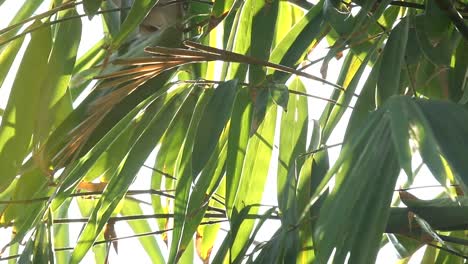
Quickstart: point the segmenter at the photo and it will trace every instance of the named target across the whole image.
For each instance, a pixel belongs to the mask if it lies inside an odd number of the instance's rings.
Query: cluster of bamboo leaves
[[[153,8],[158,8],[158,0],[114,1],[27,0],[8,27],[0,30],[0,89],[9,73],[15,76],[5,109],[1,109],[0,144],[0,227],[12,229],[11,241],[1,250],[0,259],[23,263],[79,263],[92,248],[97,263],[103,263],[119,239],[114,228],[115,221],[127,220],[144,249],[154,263],[193,263],[195,254],[205,263],[374,263],[380,249],[390,242],[405,264],[422,245],[428,245],[423,257],[424,263],[463,263],[467,256],[468,201],[465,197],[468,185],[468,92],[467,81],[468,45],[466,0],[417,0],[409,2],[385,0],[349,1],[321,0],[310,3],[306,1],[254,0],[172,1],[185,8],[184,15],[177,24],[149,35],[138,34],[138,26]],[[408,191],[418,174],[413,161],[417,154],[444,190],[437,199],[426,201],[419,199]],[[83,32],[82,19],[101,16],[105,36],[83,55],[77,58]],[[329,161],[329,138],[348,109],[352,110],[338,160],[332,165]],[[130,188],[151,153],[156,152],[151,183],[147,190],[134,190]],[[77,241],[69,241],[69,205],[76,201],[85,220]],[[269,174],[276,180],[278,205],[259,211]],[[257,243],[256,234],[271,218],[282,223],[267,242]],[[329,89],[333,91],[324,109],[316,110],[307,98],[314,97],[314,89]],[[336,84],[326,80],[329,62],[335,59],[343,60]],[[143,214],[142,201],[132,198],[136,194],[151,195],[153,215]],[[320,42],[330,47],[320,60],[312,62],[308,59]],[[316,63],[321,64],[321,72],[314,75],[302,69]],[[78,106],[72,107],[88,86],[93,89]],[[406,177],[405,189],[395,192],[398,177]],[[319,120],[309,120],[309,109],[322,112]],[[228,222],[229,229],[226,235],[220,231],[221,222]],[[19,57],[19,69],[12,73],[12,64]],[[158,230],[151,230],[149,221],[157,221]],[[44,4],[48,6],[47,12],[38,13],[37,9]],[[165,243],[156,242],[157,234]]]

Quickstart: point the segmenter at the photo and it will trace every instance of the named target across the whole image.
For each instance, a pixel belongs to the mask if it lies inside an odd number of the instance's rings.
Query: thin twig
[[[335,100],[330,99],[314,95],[294,90],[288,89],[290,93],[299,95],[313,98],[326,101],[342,107],[344,107],[344,105],[343,105],[339,103]],[[204,80],[183,80],[181,81],[177,81],[177,83],[199,84],[204,84],[202,85],[211,84],[219,84],[224,83],[224,81]],[[240,85],[245,86],[251,86],[250,84],[246,83],[239,83]],[[345,106],[347,107],[351,109],[355,109],[354,108],[350,106]]]
[[[206,52],[207,59],[219,60],[229,62],[248,63],[246,64],[258,65],[274,69],[279,71],[297,75],[305,78],[324,83],[331,86],[335,89],[339,90],[346,93],[346,89],[343,87],[334,83],[330,82],[325,79],[316,76],[290,67],[261,60],[257,58],[225,50],[215,48],[190,41],[184,41],[184,45],[190,48],[196,49],[201,51]],[[354,93],[353,92],[353,96],[358,97],[360,96]],[[213,56],[208,56],[212,54]]]
[[[462,254],[458,252],[445,247],[439,246],[431,243],[427,243],[427,245],[441,250],[444,251],[445,251],[452,254],[465,259],[468,259],[468,256]]]
[[[288,90],[290,93],[304,96],[309,97],[326,101],[334,104],[341,107],[346,107],[351,109],[355,109],[351,106],[345,106],[340,103],[339,104],[336,100],[324,98],[319,96],[317,96],[310,94],[294,90],[288,89]]]
[[[331,148],[337,147],[343,145],[343,143],[338,143],[330,145],[325,145],[322,147],[312,151],[300,154],[297,158],[303,157],[305,156],[312,155],[314,154],[328,149]]]
[[[176,180],[178,179],[173,176],[163,171],[147,165],[143,164],[142,166],[149,169],[153,170],[153,171],[161,174],[161,175],[174,180]]]
[[[175,198],[175,196],[167,193],[169,191],[165,191],[150,189],[148,190],[131,190],[127,191],[126,195],[138,195],[145,194],[158,195],[173,199]],[[37,197],[39,198],[28,199],[18,200],[0,201],[0,205],[5,204],[26,204],[40,202],[44,202],[48,201],[51,197]],[[70,194],[68,198],[77,197],[88,196],[101,195],[104,193],[101,191],[94,191],[92,192],[79,192]]]
[[[14,36],[3,41],[0,41],[0,46],[1,46],[16,39],[20,38],[43,27],[45,27],[64,22],[69,20],[81,18],[88,16],[85,14],[82,15],[72,16],[44,23],[40,25],[33,28],[30,28],[26,30],[21,33]],[[102,10],[95,13],[98,14],[102,14],[106,13],[119,11],[124,10],[129,8],[113,8],[115,9]]]
[[[118,237],[106,240],[100,240],[93,243],[93,247],[94,246],[101,244],[112,242],[120,240],[136,238],[163,234],[174,230],[171,228],[167,229],[150,232],[142,233],[137,234],[128,236]],[[226,219],[224,220],[215,220],[211,221],[201,222],[200,225],[211,225],[229,221]],[[17,255],[13,255],[5,257],[0,257],[0,261],[2,261],[14,259],[18,258],[22,255],[20,254],[15,254]],[[66,251],[70,251],[75,249],[75,247],[63,247],[59,248],[55,248],[54,250],[55,252]]]
[[[417,186],[404,188],[400,188],[393,191],[405,191],[418,189],[433,188],[445,188],[445,186],[439,185],[429,185],[425,186]],[[451,184],[450,187],[455,187],[460,186],[457,184]]]
[[[49,17],[60,11],[72,8],[82,3],[83,2],[67,2],[60,5],[58,6],[45,12],[28,18],[21,21],[17,23],[0,30],[0,35],[2,35],[7,32],[13,29],[23,25],[28,22],[32,21],[36,19],[41,19],[47,17]]]

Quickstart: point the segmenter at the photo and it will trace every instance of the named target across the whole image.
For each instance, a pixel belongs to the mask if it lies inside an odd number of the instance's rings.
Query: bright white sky
[[[141,247],[137,239],[128,239],[119,241],[119,254],[117,257],[112,249],[111,263],[129,263],[137,261],[139,263],[149,263],[150,261]],[[103,34],[100,25],[100,18],[96,17],[91,23],[87,18],[82,19],[83,23],[83,36],[79,52],[81,55],[96,42]],[[12,0],[6,0],[4,4],[0,6],[0,28],[6,27],[11,19],[24,1]],[[304,80],[309,93],[323,97],[328,97],[332,90],[320,83]],[[347,121],[351,112],[348,110],[340,123],[331,136],[328,144],[333,144],[341,142],[345,129]],[[132,189],[149,189],[151,172],[147,169],[142,169],[140,174]],[[13,71],[8,77],[0,91],[0,108],[4,109],[6,104],[6,100],[13,81],[15,76]],[[321,110],[326,105],[325,101],[314,99],[308,99],[311,106],[309,120],[320,118]],[[278,221],[272,221],[262,229],[259,234],[259,240],[267,240],[279,225]],[[377,263],[393,263],[397,260],[396,256],[392,253],[392,248],[388,245],[385,250],[379,256]],[[329,66],[329,75],[327,79],[334,82],[337,78],[338,72],[332,69],[339,69],[343,59],[339,61],[332,60]],[[122,236],[131,235],[132,233],[127,224],[119,221],[116,225],[117,236]],[[266,191],[263,203],[266,205],[277,204],[276,196],[276,192],[272,191]],[[7,229],[0,229],[0,247],[6,244],[11,231]],[[73,245],[78,233],[81,228],[81,224],[71,224],[71,245]],[[327,50],[325,45],[320,45],[314,52],[312,60],[323,56]],[[265,190],[276,190],[276,179],[270,176]],[[334,148],[329,150],[331,161],[333,164],[339,153],[340,148]],[[81,216],[75,203],[73,203],[70,218],[80,218]],[[320,63],[310,68],[310,72],[319,76]],[[88,254],[83,263],[94,263],[92,254]],[[434,195],[419,191],[416,195],[422,195],[428,198]],[[150,206],[145,207],[145,213],[151,214],[152,210]],[[419,185],[429,185],[434,184],[433,182],[422,181]],[[137,198],[150,202],[149,196],[142,196]],[[16,60],[13,68],[17,67],[20,61],[21,55]],[[276,171],[277,164],[273,163],[270,171]],[[147,164],[151,166],[151,161],[154,160],[154,156],[149,158]],[[150,220],[153,230],[157,230],[156,225]],[[40,10],[45,10],[48,6],[42,6]],[[196,256],[196,263],[200,262]],[[411,262],[418,263],[418,259]],[[215,248],[212,252],[217,252]]]

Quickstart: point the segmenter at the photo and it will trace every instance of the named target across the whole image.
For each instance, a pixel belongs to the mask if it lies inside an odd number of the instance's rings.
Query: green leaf
[[[193,175],[196,177],[210,157],[228,120],[231,115],[235,98],[238,90],[238,83],[236,79],[219,84],[216,88],[204,113],[200,121],[193,148],[192,162],[193,170]]]
[[[28,264],[33,263],[32,260],[32,256],[34,248],[34,242],[31,238],[26,244],[19,258],[17,263]]]
[[[284,1],[280,1],[279,6],[278,15],[277,19],[275,37],[273,47],[276,47],[284,38],[289,32],[296,23],[302,18],[304,14],[304,10],[296,6]]]
[[[212,197],[213,194],[220,184],[223,175],[225,171],[225,165],[227,149],[227,132],[224,132],[221,137],[217,147],[210,158],[204,169],[201,173],[194,186],[189,198],[185,220],[190,219],[190,221],[186,221],[183,228],[183,232],[181,240],[181,247],[187,245],[192,239],[195,232],[203,219],[205,213],[208,208],[207,200]],[[205,226],[204,230],[211,230],[213,233],[216,229],[209,228]],[[223,190],[218,190],[218,194],[222,194]],[[214,204],[213,200],[211,200],[210,204]],[[214,237],[212,243],[216,242]],[[206,250],[203,255],[207,255]],[[213,244],[207,244],[209,245],[213,246]]]
[[[134,1],[132,6],[126,18],[123,22],[120,28],[120,32],[113,38],[112,45],[113,48],[116,49],[120,47],[131,33],[139,26],[146,16],[159,0],[142,0],[138,1]]]
[[[286,113],[288,109],[288,107],[287,109],[289,98],[289,91],[287,86],[283,84],[277,84],[273,83],[269,88],[270,95],[276,105],[281,106]]]
[[[244,244],[242,249],[241,250],[241,251],[233,261],[232,263],[234,263],[238,264],[243,263],[245,257],[248,249],[253,243],[259,230],[266,222],[271,215],[275,212],[275,208],[270,208],[260,217],[258,222],[254,230],[253,231],[251,236],[249,240]]]
[[[27,200],[46,196],[48,192],[47,184],[49,183],[46,175],[39,169],[35,169],[21,175],[17,182],[11,198],[14,200]],[[13,222],[16,229],[15,241],[21,241],[21,240],[25,234],[20,227],[23,226],[31,225],[37,215],[44,207],[44,203],[32,203],[28,204],[13,204],[8,206],[4,212],[3,219],[6,223]]]
[[[102,0],[83,0],[83,4],[84,10],[90,20],[94,16],[100,7],[102,2]]]
[[[303,18],[298,22],[294,26],[283,39],[274,49],[270,57],[271,62],[291,67],[295,67],[302,57],[309,51],[310,47],[320,41],[320,33],[326,30],[323,24],[323,15],[322,11],[324,1],[321,1],[307,12]],[[274,74],[274,79],[277,80],[286,81],[289,75],[285,73],[276,71]],[[270,74],[273,71],[269,71]]]
[[[100,73],[102,69],[98,67],[93,67],[99,62],[103,59],[106,53],[103,47],[105,45],[105,41],[103,38],[99,41],[76,61],[70,82],[70,91],[73,101],[77,100],[76,99],[92,80],[96,76]]]
[[[413,22],[415,30],[416,35],[417,43],[423,55],[432,63],[436,65],[442,65],[446,66],[450,65],[451,56],[450,43],[452,41],[449,37],[448,33],[441,35],[442,39],[436,41],[432,41],[428,35],[427,29],[424,24],[424,20],[428,18],[424,17],[415,17]],[[434,21],[435,18],[431,17],[430,20]],[[433,22],[431,22],[431,24],[436,24]],[[433,2],[432,0],[427,2]]]
[[[441,10],[436,1],[437,0],[427,0],[426,3],[425,11],[422,17],[423,21],[423,28],[424,32],[428,35],[432,42],[436,42],[443,39],[445,34],[449,30],[451,23],[450,18],[444,10]]]
[[[121,163],[121,170],[112,178],[100,199],[88,222],[80,235],[77,246],[72,254],[71,263],[79,263],[90,248],[116,207],[120,202],[128,188],[135,178],[136,174],[144,161],[153,149],[158,140],[164,133],[167,127],[172,121],[175,115],[180,108],[180,104],[185,100],[190,90],[188,90],[178,96],[170,97],[163,108],[156,107],[156,113],[152,113],[146,121],[141,124],[135,134],[136,136],[135,141],[130,151],[125,159]],[[154,144],[148,144],[148,140],[153,140]]]
[[[352,113],[346,130],[345,137],[345,142],[353,133],[361,133],[361,129],[367,119],[369,114],[376,109],[376,100],[375,102],[376,87],[381,65],[381,59],[378,59],[368,76],[354,107],[356,109]]]
[[[19,251],[19,243],[15,243],[15,244],[10,246],[9,251],[9,256],[17,255]],[[14,264],[18,263],[15,261],[18,259],[10,259],[8,262],[8,264]]]
[[[250,53],[250,48],[252,44],[251,40],[252,34],[252,21],[256,11],[259,11],[250,7],[258,7],[258,1],[250,0],[245,1],[247,2],[242,2],[240,10],[237,11],[236,18],[236,24],[234,24],[230,35],[230,41],[236,40],[232,44],[232,51],[236,53],[247,55]],[[232,79],[237,79],[240,81],[244,81],[247,71],[248,65],[239,63],[230,63],[227,73],[227,80]]]
[[[372,119],[378,123],[372,127],[370,121],[363,130],[363,136],[353,138],[357,141],[343,147],[347,149],[349,145],[351,151],[345,150],[339,156],[356,153],[352,156],[348,156],[343,163],[339,158],[334,168],[339,168],[336,184],[332,192],[326,199],[315,227],[314,241],[317,243],[316,252],[320,262],[332,261],[338,263],[342,263],[348,258],[351,263],[374,263],[379,247],[381,236],[385,229],[385,223],[389,213],[389,207],[399,169],[395,151],[390,140],[389,117],[379,111],[372,115]],[[336,171],[332,169],[327,174],[331,174]]]
[[[120,30],[121,19],[120,12],[107,12],[102,14],[105,23],[103,23],[104,27],[104,31],[112,37],[116,36]],[[111,10],[117,8],[119,8],[114,1],[106,1],[102,2],[102,9],[105,10]],[[122,3],[121,6],[123,7]]]
[[[339,96],[336,103],[328,103],[333,107],[328,118],[327,117],[326,125],[324,125],[322,133],[322,142],[326,142],[334,129],[343,116],[351,102],[357,89],[360,80],[368,64],[373,58],[375,54],[374,53],[380,45],[380,41],[376,41],[375,45],[370,49],[365,59],[361,61],[358,57],[351,52],[347,56],[353,56],[353,59],[351,59],[350,68],[343,79],[343,83],[346,88],[344,92],[339,93]]]
[[[82,146],[78,157],[80,157],[89,151],[90,147],[97,143],[109,130],[129,112],[137,106],[138,104],[154,94],[162,94],[170,87],[165,85],[168,80],[171,76],[174,70],[169,70],[153,78],[131,93],[116,99],[120,102],[113,106],[95,129],[88,140],[86,145]],[[52,160],[64,147],[69,141],[74,139],[69,132],[77,127],[91,115],[96,106],[96,101],[113,91],[110,89],[95,89],[86,98],[62,123],[50,136],[54,140],[49,140],[43,149],[47,156],[46,160],[50,159],[53,167],[55,168],[57,160]],[[127,58],[133,56],[141,56],[145,46],[154,44],[163,45],[179,45],[180,41],[180,33],[176,32],[170,27],[157,35],[144,40],[136,45],[120,58]],[[122,68],[108,66],[107,70],[116,70]],[[68,160],[63,162],[67,164]]]
[[[409,19],[404,17],[392,31],[388,39],[383,52],[382,64],[381,64],[379,76],[377,83],[378,94],[377,94],[380,104],[391,96],[399,93],[400,81],[400,76],[401,70],[404,66],[404,58],[406,45],[407,43],[409,27]]]
[[[217,253],[213,259],[212,263],[223,263],[227,258],[229,253],[230,247],[234,242],[234,240],[239,230],[240,226],[247,217],[250,210],[252,206],[248,205],[239,211],[233,211],[233,220],[230,224],[230,229],[217,252]]]
[[[154,236],[146,236],[138,238],[142,247],[143,247],[153,263],[163,263],[165,262],[163,254]],[[143,211],[140,206],[136,201],[129,199],[125,199],[120,213],[123,216],[129,216],[142,215]],[[141,234],[148,233],[152,232],[151,228],[147,220],[139,220],[135,221],[128,221],[128,223],[132,229],[135,234]]]
[[[468,101],[468,79],[466,76],[466,70],[468,67],[468,41],[460,41],[455,51],[455,64],[453,69],[450,73],[449,77],[450,83],[449,96],[451,100],[456,102],[459,101],[459,103],[466,104]]]
[[[2,51],[1,49],[0,58],[0,90],[2,86],[7,75],[10,70],[13,63],[24,41],[24,37],[19,37],[21,38],[16,39],[9,43],[7,45]]]
[[[241,89],[238,93],[236,97],[230,123],[226,167],[226,210],[228,215],[232,214],[235,199],[237,194],[239,183],[241,179],[242,167],[243,166],[246,153],[247,144],[249,139],[250,125],[252,121],[252,112],[253,105],[251,101],[248,89]]]
[[[174,176],[174,169],[178,155],[184,141],[196,102],[196,100],[192,99],[185,102],[175,118],[174,122],[172,122],[161,141],[160,148],[156,157],[155,167],[158,171],[153,172],[151,183],[151,188],[156,190],[165,189],[175,189],[175,181],[172,177]],[[170,205],[169,201],[163,202],[160,196],[156,196],[152,195],[152,201],[153,209],[155,214],[160,213],[169,213],[170,209]],[[168,224],[168,219],[161,219],[157,219],[158,226],[160,230],[166,229]],[[167,244],[167,235],[163,234],[163,239]],[[169,178],[161,174],[161,172],[169,174]],[[188,85],[183,88],[186,89],[190,89]]]
[[[253,1],[247,1],[244,5],[243,11],[247,9],[251,10],[253,18],[251,22],[252,26],[251,32],[252,36],[251,39],[256,41],[251,41],[250,50],[250,56],[267,61],[270,56],[275,29],[277,17],[278,16],[279,0],[263,1],[251,0]],[[249,68],[249,84],[256,85],[264,81],[266,76],[266,71],[262,66],[250,65]]]
[[[397,252],[398,256],[398,258],[402,259],[404,258],[411,257],[415,251],[416,252],[423,244],[422,243],[418,241],[404,236],[392,234],[387,234],[387,236],[389,240],[390,241]]]
[[[194,262],[194,249],[193,240],[191,240],[191,242],[188,246],[187,248],[182,255],[178,263],[183,264],[193,264]]]
[[[232,6],[234,2],[234,0],[217,0],[218,1],[215,1],[213,6],[212,13],[211,14],[216,18],[214,19],[218,19],[223,16],[227,14],[225,13],[228,12]]]
[[[55,262],[53,253],[51,250],[51,243],[49,235],[48,228],[45,223],[41,223],[36,230],[34,241],[34,247],[32,255],[33,256],[32,263],[49,263],[53,264]]]
[[[283,246],[286,242],[283,236],[284,232],[282,227],[281,229],[276,231],[273,235],[271,239],[264,244],[262,243],[253,249],[258,251],[261,245],[261,250],[254,260],[251,254],[247,262],[248,263],[277,263],[282,261]]]
[[[45,0],[29,0],[31,1],[24,2],[22,6],[18,9],[18,11],[8,25],[9,30],[1,35],[0,39],[8,39],[12,37],[18,33],[21,29],[21,27],[19,26],[12,28],[11,27],[15,25],[17,25],[23,22],[24,20],[29,18],[39,7],[44,1]]]
[[[75,63],[77,53],[81,38],[81,21],[76,19],[71,19],[59,24],[56,29],[55,38],[49,58],[49,63],[47,71],[47,77],[42,84],[40,98],[39,113],[36,122],[35,136],[33,140],[33,144],[39,144],[47,137],[52,130],[58,126],[72,110],[72,101],[68,90],[69,84]],[[59,13],[58,19],[65,19],[79,15],[74,9],[69,9]]]
[[[468,182],[468,176],[465,171],[468,171],[468,165],[463,158],[468,153],[464,146],[468,146],[468,139],[464,136],[468,134],[468,124],[463,120],[467,120],[468,116],[468,111],[463,106],[448,102],[432,100],[418,100],[416,102],[430,125],[430,128],[438,144],[438,148],[442,153],[452,169],[456,179],[462,183],[463,190],[467,192]],[[440,182],[445,185],[447,178],[439,178]],[[436,178],[441,176],[433,174]]]
[[[268,174],[273,148],[273,143],[276,125],[277,109],[276,105],[270,103],[267,108],[267,113],[263,122],[255,133],[249,140],[245,150],[246,155],[243,163],[240,169],[242,170],[237,188],[237,192],[235,198],[233,211],[239,212],[245,208],[252,206],[249,210],[249,214],[255,214],[258,210],[257,205],[261,203],[262,198],[265,185]],[[231,247],[231,255],[233,259],[237,258],[248,239],[254,226],[255,221],[246,219],[241,224]],[[235,215],[231,215],[230,221],[234,221]]]
[[[251,93],[254,100],[253,114],[250,133],[249,132],[249,136],[252,136],[257,130],[263,121],[265,117],[266,112],[270,97],[269,96],[269,92],[267,87],[262,87],[256,88],[256,87],[251,89]]]
[[[173,236],[168,261],[168,263],[176,263],[186,249],[187,245],[181,244],[181,240],[184,233],[184,229],[187,213],[191,187],[196,175],[192,174],[193,170],[192,165],[192,156],[195,137],[204,112],[212,97],[214,92],[213,90],[204,90],[200,97],[199,97],[192,116],[184,141],[177,158],[174,173],[177,179],[176,194],[174,205],[174,221]]]
[[[54,248],[64,248],[70,245],[69,233],[70,229],[68,225],[54,225],[53,228],[53,243]],[[68,211],[72,200],[70,199],[65,202],[54,214],[54,218],[65,219],[68,217]],[[67,251],[56,251],[55,254],[55,258],[57,263],[68,263],[70,259],[71,252]]]
[[[40,85],[46,76],[48,59],[51,47],[51,31],[50,27],[44,27],[32,33],[31,40],[25,53],[12,88],[0,128],[0,166],[2,169],[2,175],[0,183],[0,192],[6,189],[18,172],[18,170],[31,147],[31,142],[34,125],[38,111],[40,92]],[[38,26],[42,23],[37,21],[31,26]]]
[[[153,103],[158,94],[156,94],[144,100],[129,112],[102,137],[102,139],[97,142],[94,147],[90,150],[80,159],[69,165],[65,171],[63,172],[58,181],[60,184],[54,194],[54,199],[51,206],[54,210],[60,206],[63,202],[75,188],[78,184],[107,150],[108,150],[110,146],[119,140],[119,138],[123,136],[130,127],[136,123],[134,119],[141,110],[146,108],[149,104]],[[158,102],[161,106],[163,98],[161,98]]]
[[[221,226],[221,224],[211,224],[207,225],[201,226],[197,229],[196,238],[196,250],[199,257],[204,263],[209,263],[210,257],[216,242]],[[215,203],[211,203],[212,206]]]
[[[298,172],[302,166],[304,159],[298,156],[306,152],[307,124],[307,117],[308,109],[307,100],[304,96],[293,94],[288,103],[289,111],[282,114],[280,133],[277,180],[277,189],[278,203],[280,210],[284,212],[284,216],[288,217],[293,214],[288,213],[288,209],[293,206],[295,199],[297,185],[296,181]],[[306,92],[304,85],[299,78],[295,78],[290,85],[290,90],[301,92]]]
[[[391,114],[391,120],[392,140],[395,146],[400,166],[403,168],[411,183],[413,179],[413,172],[411,166],[412,159],[412,155],[409,143],[410,135],[409,131],[411,115],[414,115],[414,111],[412,109],[408,108],[404,101],[398,100],[392,100],[388,102],[391,109],[390,116]]]

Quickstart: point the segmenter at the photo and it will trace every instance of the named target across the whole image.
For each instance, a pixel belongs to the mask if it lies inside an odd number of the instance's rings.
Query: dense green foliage
[[[12,230],[11,242],[2,250],[0,259],[23,263],[79,263],[92,248],[97,263],[102,263],[118,239],[114,227],[116,221],[127,220],[144,249],[154,263],[193,263],[196,254],[204,263],[374,263],[380,248],[391,242],[404,264],[425,244],[424,263],[463,263],[467,258],[468,201],[465,196],[468,190],[468,28],[466,22],[468,3],[464,0],[422,0],[407,1],[374,0],[338,1],[272,0],[102,1],[27,0],[6,29],[0,30],[0,85],[11,74],[15,75],[5,109],[1,109],[0,144],[0,226]],[[441,185],[439,196],[431,200],[422,200],[410,193],[414,180],[430,175],[417,174],[424,165]],[[89,29],[82,25],[82,19],[101,16],[105,36],[83,55],[77,58],[83,32]],[[351,111],[338,160],[329,164],[330,138],[347,111]],[[68,213],[71,202],[77,202],[86,223],[76,241],[69,241]],[[150,186],[145,190],[130,189],[151,153],[156,152]],[[269,174],[276,182],[277,206],[260,206]],[[282,223],[267,242],[257,243],[255,239],[260,227],[273,220]],[[323,110],[311,104],[310,97],[316,97],[311,85],[332,91]],[[337,82],[327,81],[328,65],[334,59],[342,61]],[[136,193],[151,196],[153,215],[144,214]],[[320,74],[304,70],[312,64],[320,64]],[[320,44],[329,47],[328,53],[315,55]],[[227,235],[219,230],[222,221],[229,223]],[[15,57],[20,59],[19,69],[12,73]],[[319,120],[310,120],[309,110],[319,114]],[[43,3],[49,6],[48,11],[36,12]],[[149,221],[157,222],[158,230],[151,230]],[[159,234],[165,243],[155,240]],[[80,94],[85,100],[77,104]],[[311,62],[311,56],[322,58]]]

